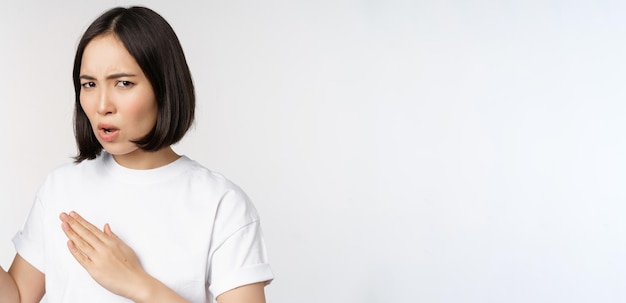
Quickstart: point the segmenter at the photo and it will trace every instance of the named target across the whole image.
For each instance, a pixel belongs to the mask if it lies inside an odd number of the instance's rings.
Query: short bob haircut
[[[96,36],[113,35],[119,39],[137,63],[153,87],[158,110],[155,126],[146,136],[132,141],[141,149],[147,151],[156,151],[180,141],[193,123],[195,108],[195,97],[192,79],[181,45],[174,31],[164,18],[155,12],[145,7],[134,7],[126,8],[118,7],[107,11],[99,17],[89,26],[79,42],[74,62],[73,79],[75,94],[74,131],[79,154],[74,158],[76,162],[96,158],[101,152],[103,148],[96,138],[90,123],[80,103],[81,84],[80,73],[83,54],[86,47]]]

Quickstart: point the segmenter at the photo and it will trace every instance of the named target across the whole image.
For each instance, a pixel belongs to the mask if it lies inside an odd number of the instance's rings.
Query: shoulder
[[[56,167],[48,173],[45,180],[45,184],[59,182],[57,181],[63,180],[73,175],[77,174],[77,172],[81,170],[81,167],[85,166],[85,161],[80,163],[76,163],[72,161],[66,161]]]
[[[81,162],[77,163],[71,160],[69,160],[59,165],[49,172],[46,178],[46,181],[50,181],[75,177],[76,176],[80,177],[85,174],[97,172],[98,171],[97,167],[100,165],[101,159],[97,158],[93,160],[85,160]]]
[[[47,191],[54,189],[60,190],[70,188],[75,186],[84,180],[94,180],[101,172],[100,168],[102,160],[97,158],[93,160],[85,160],[79,163],[77,163],[69,159],[51,170],[46,176],[39,190],[40,195]]]
[[[259,221],[259,215],[249,196],[245,193],[243,189],[220,173],[211,170],[196,162],[191,159],[190,175],[193,182],[200,182],[207,190],[212,192],[217,195],[218,203],[217,208],[216,221],[226,229],[236,229],[253,222]]]
[[[232,192],[238,195],[245,195],[242,189],[236,184],[220,173],[212,170],[195,161],[185,157],[187,163],[186,176],[189,178],[190,182],[197,182],[205,186],[209,186],[213,190],[217,190],[225,194]]]

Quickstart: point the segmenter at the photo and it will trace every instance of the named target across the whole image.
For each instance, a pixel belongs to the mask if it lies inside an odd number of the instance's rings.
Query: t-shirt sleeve
[[[211,253],[209,257],[209,291],[216,297],[229,290],[253,283],[264,282],[268,285],[273,279],[273,274],[269,265],[259,218],[255,208],[242,191],[234,191],[226,194],[223,198],[218,208],[213,232]]]
[[[36,197],[23,228],[13,237],[13,242],[17,253],[25,260],[41,272],[45,274],[44,249],[44,240],[43,236],[44,228],[44,208],[40,199]]]

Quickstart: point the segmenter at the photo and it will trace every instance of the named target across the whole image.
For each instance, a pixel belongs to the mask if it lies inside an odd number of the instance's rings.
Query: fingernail
[[[77,216],[77,212],[76,214],[74,211],[71,211],[69,215],[74,218],[78,217]]]

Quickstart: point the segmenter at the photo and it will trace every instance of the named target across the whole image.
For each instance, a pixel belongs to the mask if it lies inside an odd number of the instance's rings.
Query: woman
[[[80,41],[74,62],[75,110],[75,132],[79,153],[73,163],[60,166],[48,176],[39,190],[24,228],[13,239],[17,254],[8,272],[0,269],[0,302],[39,302],[45,293],[48,302],[212,302],[265,302],[264,288],[273,278],[267,259],[257,212],[243,191],[220,175],[212,172],[187,157],[176,154],[170,146],[182,138],[193,122],[195,104],[194,89],[183,51],[173,30],[162,17],[147,8],[132,7],[110,9],[91,24]]]

